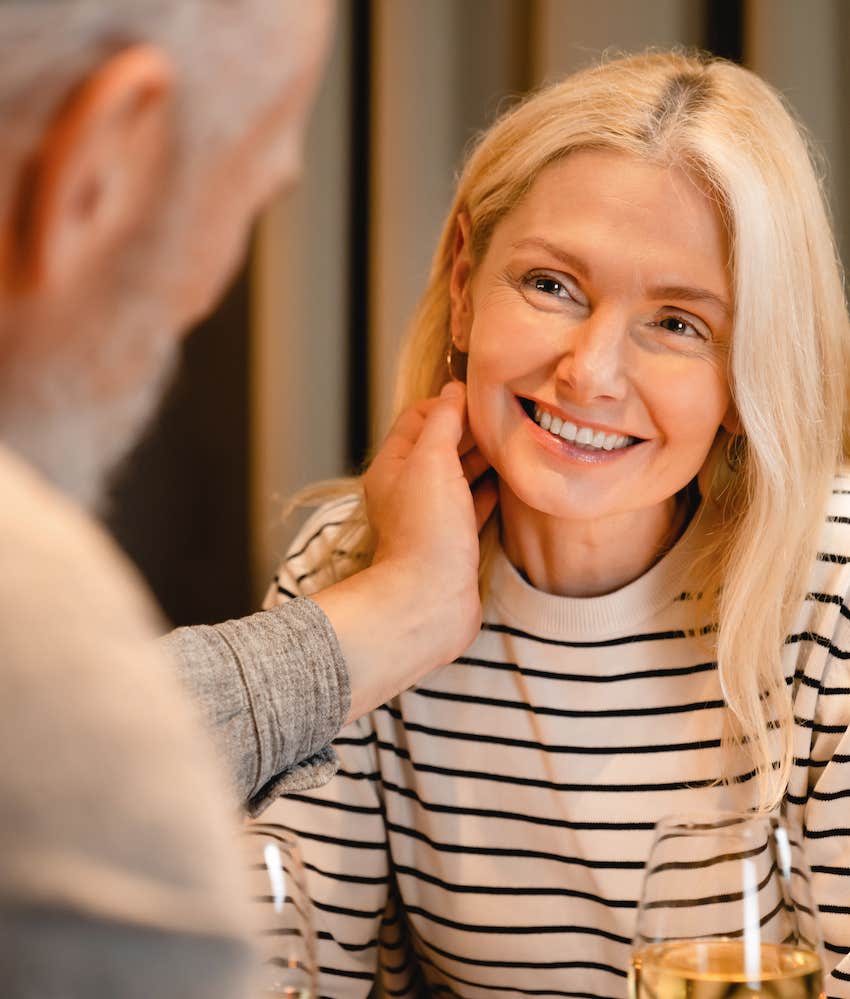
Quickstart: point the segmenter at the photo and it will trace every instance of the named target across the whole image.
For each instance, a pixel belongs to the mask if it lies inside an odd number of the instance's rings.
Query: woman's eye
[[[568,294],[565,288],[560,282],[553,278],[547,277],[535,277],[533,280],[533,285],[535,289],[541,292],[552,295],[560,296]]]
[[[567,301],[578,301],[578,296],[565,281],[553,275],[536,273],[528,275],[524,280],[525,284],[533,291],[546,296]]]
[[[687,337],[693,337],[704,340],[709,339],[708,333],[695,324],[679,316],[671,315],[662,318],[650,324],[665,330],[678,336]]]
[[[659,326],[673,333],[684,334],[693,328],[683,320],[676,317],[667,317],[659,321]]]

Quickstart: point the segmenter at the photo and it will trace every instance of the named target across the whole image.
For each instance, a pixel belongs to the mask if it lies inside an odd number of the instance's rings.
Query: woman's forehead
[[[526,195],[497,225],[487,253],[498,255],[538,252],[561,258],[589,278],[619,262],[621,267],[638,267],[649,276],[652,271],[677,273],[713,286],[718,295],[729,294],[728,279],[729,241],[725,223],[714,198],[691,173],[677,166],[664,166],[627,154],[604,150],[581,150],[543,169]]]

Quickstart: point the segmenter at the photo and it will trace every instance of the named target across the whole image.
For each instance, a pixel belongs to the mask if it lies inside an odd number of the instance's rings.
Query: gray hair
[[[296,15],[298,0],[270,3],[266,0],[0,0],[0,208],[7,203],[19,166],[33,153],[42,131],[75,86],[105,58],[127,46],[141,43],[154,44],[167,52],[177,68],[176,139],[182,151],[191,155],[219,146],[237,133],[254,106],[268,98],[272,86],[279,88],[295,68],[300,40],[300,20]],[[285,39],[293,58],[280,50],[282,18],[286,24]],[[268,52],[268,38],[276,39],[276,51]]]

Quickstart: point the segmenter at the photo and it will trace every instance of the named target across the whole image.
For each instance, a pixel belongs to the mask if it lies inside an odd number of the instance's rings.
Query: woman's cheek
[[[476,376],[474,371],[470,370],[467,379],[467,410],[469,423],[473,436],[480,451],[488,461],[498,471],[496,461],[498,457],[499,443],[496,432],[498,421],[493,418],[489,411],[493,404],[491,399],[489,408],[487,393]]]

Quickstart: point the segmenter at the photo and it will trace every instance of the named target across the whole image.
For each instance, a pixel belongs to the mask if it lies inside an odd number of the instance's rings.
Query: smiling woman
[[[779,808],[804,827],[826,939],[829,996],[849,996],[850,780],[850,676],[850,481],[843,472],[850,342],[840,271],[819,185],[800,132],[775,93],[754,75],[723,60],[655,53],[611,62],[577,74],[523,102],[484,134],[464,169],[402,362],[398,407],[438,391],[454,372],[465,371],[471,431],[499,480],[500,506],[482,535],[481,587],[485,597],[482,633],[463,656],[357,724],[338,741],[341,775],[324,790],[275,802],[262,818],[300,833],[321,926],[323,995],[365,995],[378,970],[392,996],[427,989],[472,997],[519,994],[608,997],[622,995],[642,871],[655,821],[671,812]],[[361,568],[374,547],[354,481],[316,488],[311,498],[338,498],[309,523],[271,589],[273,603]]]
[[[474,267],[468,248],[469,217],[461,217],[451,283],[453,343],[468,356],[469,421],[479,447],[501,476],[502,543],[512,563],[540,590],[564,595],[587,596],[614,591],[640,575],[669,547],[686,521],[679,498],[704,464],[720,427],[736,429],[726,367],[731,328],[727,235],[716,205],[686,173],[618,153],[582,150],[544,169],[520,204],[497,225],[483,259]]]

